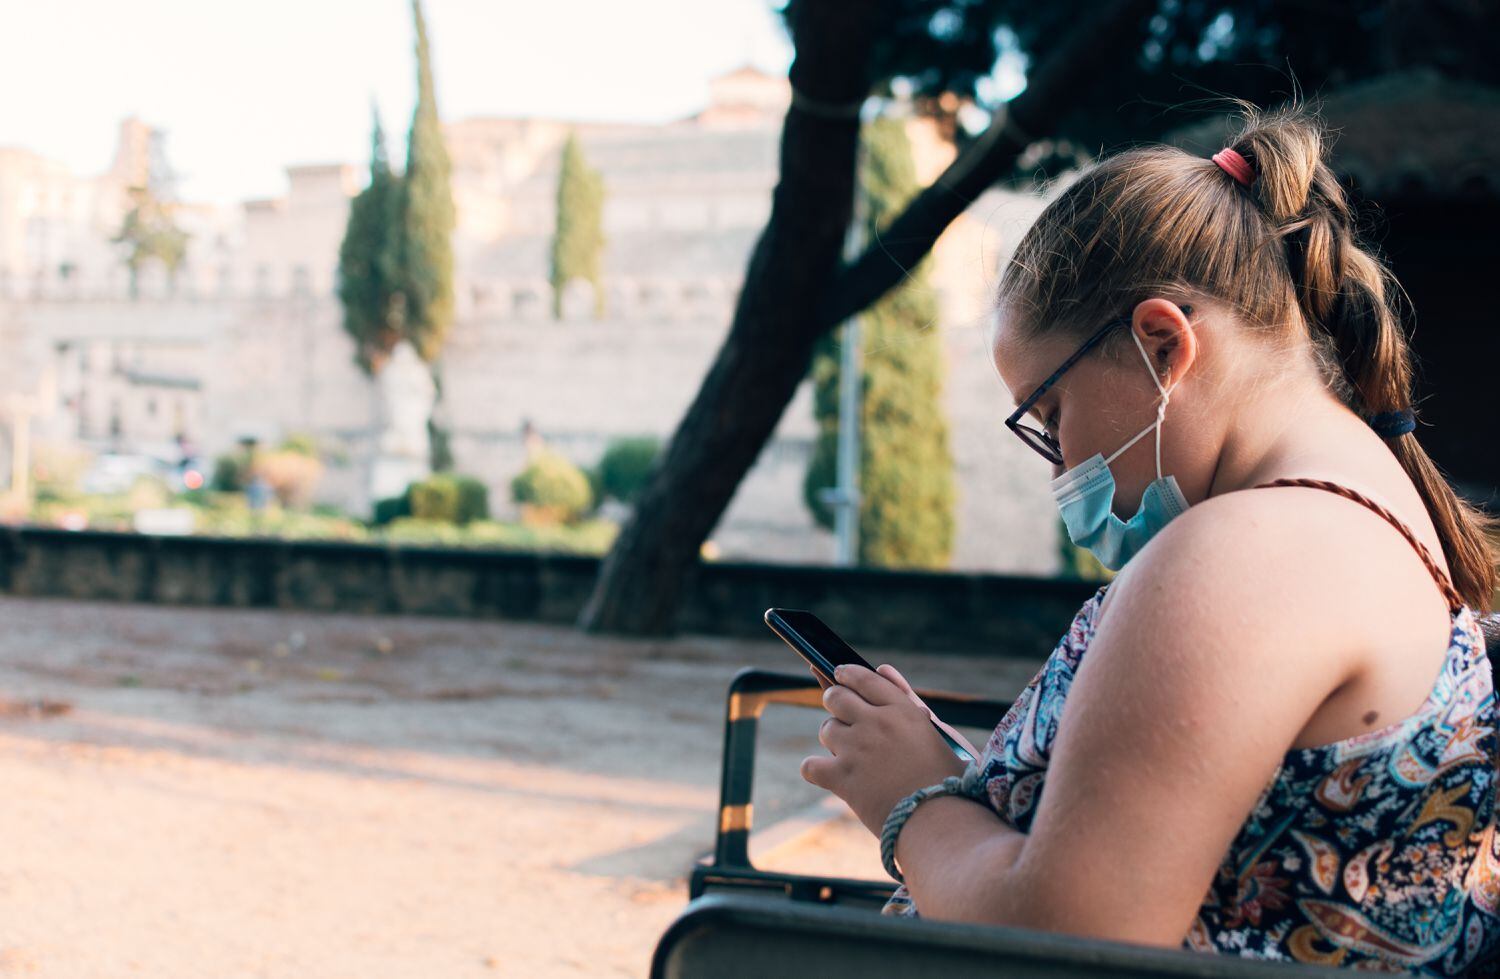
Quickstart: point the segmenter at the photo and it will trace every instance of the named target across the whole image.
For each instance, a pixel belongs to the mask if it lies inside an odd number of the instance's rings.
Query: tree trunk
[[[843,317],[864,308],[894,286],[971,200],[1007,171],[1028,142],[1000,120],[897,218],[882,238],[845,271],[840,268],[840,252],[851,216],[859,119],[837,108],[859,104],[869,93],[868,61],[881,7],[866,0],[815,0],[795,6],[800,18],[791,26],[797,53],[789,74],[795,95],[783,128],[779,179],[769,221],[752,254],[730,332],[663,457],[606,560],[578,624],[586,630],[648,636],[670,634],[701,545],[717,523],[806,374],[815,340]],[[1035,72],[1027,90],[1008,107],[1018,124],[1036,133],[1085,86],[1085,66],[1099,46],[1138,36],[1138,25],[1155,7],[1154,0],[1113,0],[1076,29]],[[893,261],[886,248],[902,243]]]
[[[836,269],[851,216],[859,125],[857,110],[870,90],[868,60],[880,7],[865,0],[818,0],[797,5],[797,21],[791,25],[798,52],[789,72],[795,100],[784,121],[780,154],[780,179],[774,192],[771,216],[754,249],[728,335],[661,461],[605,562],[579,624],[587,630],[659,635],[670,631],[687,577],[699,550],[773,430],[808,368],[814,339],[820,332],[809,297],[818,295]]]

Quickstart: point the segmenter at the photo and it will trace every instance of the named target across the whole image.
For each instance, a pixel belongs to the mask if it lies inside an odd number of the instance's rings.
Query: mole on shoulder
[[[1377,710],[1370,710],[1363,716],[1362,721],[1367,724],[1371,724],[1378,718],[1379,714]]]

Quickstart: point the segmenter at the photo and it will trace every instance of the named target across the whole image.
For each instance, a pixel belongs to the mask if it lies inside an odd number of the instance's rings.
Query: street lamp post
[[[840,366],[839,406],[836,460],[836,486],[821,492],[820,499],[834,510],[836,544],[835,565],[852,566],[858,563],[859,514],[861,501],[859,483],[862,347],[860,323],[858,315],[852,315],[844,322]],[[863,166],[863,147],[856,171],[855,196],[852,219],[845,242],[845,258],[852,262],[861,255],[864,247],[866,212],[864,193],[859,181]]]

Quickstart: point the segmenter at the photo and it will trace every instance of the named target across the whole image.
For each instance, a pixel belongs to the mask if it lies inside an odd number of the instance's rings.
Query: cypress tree
[[[436,365],[454,318],[453,252],[451,239],[455,223],[455,210],[450,183],[451,165],[444,140],[437,104],[428,35],[421,0],[412,0],[417,68],[417,97],[408,139],[407,161],[403,179],[398,249],[400,285],[399,313],[403,318],[403,334],[425,362]],[[433,375],[436,400],[428,425],[430,440],[430,465],[435,472],[452,468],[448,434],[439,421],[442,394],[441,379],[435,366]]]
[[[345,234],[340,247],[338,293],[344,312],[343,325],[356,344],[356,361],[369,375],[377,372],[400,338],[400,327],[392,301],[397,275],[395,246],[400,204],[400,185],[390,167],[377,106],[372,103],[372,142],[369,185],[351,201]]]
[[[556,225],[551,247],[550,276],[553,292],[553,313],[555,320],[562,317],[562,293],[570,281],[578,278],[591,283],[594,292],[596,317],[604,315],[604,298],[600,280],[604,239],[602,229],[602,210],[604,191],[602,175],[587,164],[575,133],[570,133],[563,147],[557,192]]]
[[[409,134],[398,249],[405,334],[425,362],[432,363],[439,354],[453,319],[453,258],[451,238],[456,218],[450,183],[451,165],[443,138],[436,101],[428,38],[420,0],[412,0],[416,39],[418,96]]]
[[[863,361],[861,399],[859,563],[887,567],[936,568],[948,565],[955,536],[953,463],[941,399],[943,368],[936,296],[930,282],[926,258],[898,286],[860,316]],[[865,198],[869,240],[874,240],[920,189],[904,124],[900,119],[879,118],[866,125],[862,138],[866,148],[859,189]],[[816,521],[831,528],[832,515],[816,494],[834,485],[838,421],[839,349],[844,332],[842,327],[818,341],[811,368],[819,432],[803,490]]]

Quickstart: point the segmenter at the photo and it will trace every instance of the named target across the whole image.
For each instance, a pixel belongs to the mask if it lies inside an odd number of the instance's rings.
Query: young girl
[[[1391,296],[1400,287],[1359,239],[1349,201],[1326,162],[1322,123],[1300,105],[1264,113],[1246,105],[1240,135],[1209,160],[1164,145],[1130,149],[1096,164],[1053,202],[1021,241],[1001,280],[994,364],[1019,403],[1007,426],[1055,465],[1054,492],[1070,537],[1121,573],[1084,605],[1061,641],[967,770],[932,732],[925,710],[896,671],[848,668],[824,694],[823,755],[803,761],[803,778],[840,795],[881,840],[887,867],[902,883],[885,912],[1010,925],[1252,957],[1437,975],[1473,974],[1500,958],[1500,846],[1495,839],[1496,705],[1479,615],[1487,610],[1497,582],[1484,518],[1457,498],[1419,445],[1413,411],[1412,362]]]

